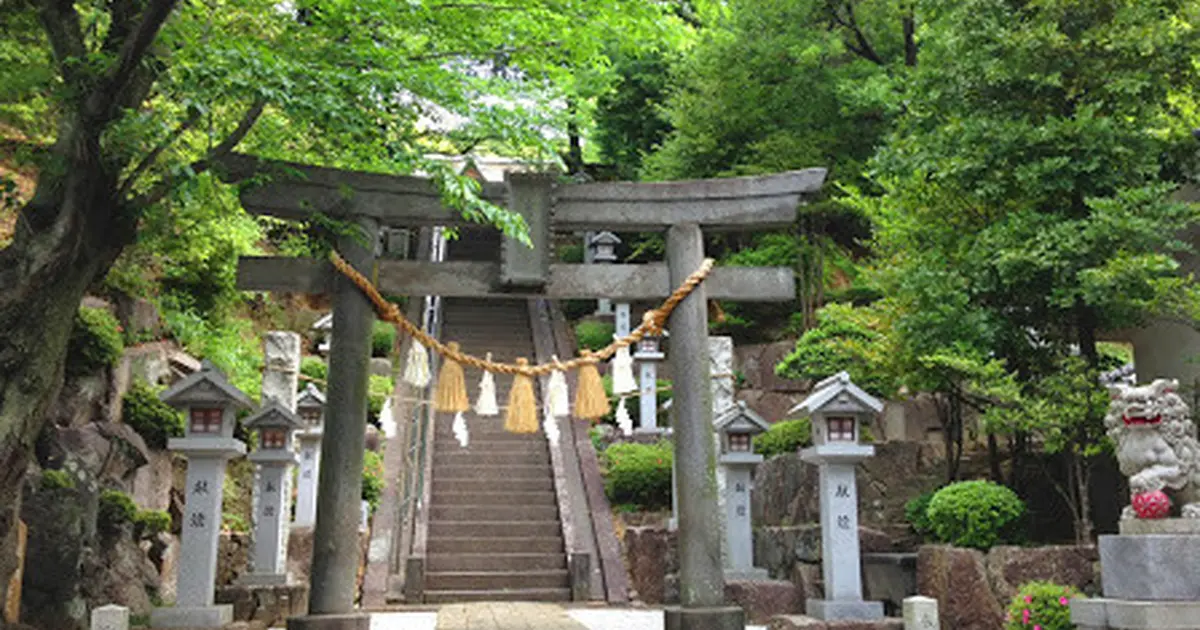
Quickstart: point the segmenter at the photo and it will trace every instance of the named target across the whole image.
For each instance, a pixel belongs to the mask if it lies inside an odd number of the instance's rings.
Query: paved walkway
[[[372,613],[371,630],[663,630],[663,614],[661,610],[642,610],[599,608],[565,608],[552,604],[495,602],[445,605],[437,612]],[[747,626],[747,630],[765,630],[765,626]]]

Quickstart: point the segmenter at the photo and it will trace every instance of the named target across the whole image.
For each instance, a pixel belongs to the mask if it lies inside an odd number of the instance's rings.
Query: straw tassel
[[[469,434],[463,412],[457,412],[452,423],[452,432],[462,448],[467,448],[469,445]]]
[[[556,368],[551,374],[549,378],[546,410],[548,416],[555,418],[570,416],[570,401],[568,387],[564,372]],[[553,360],[558,364],[558,359],[556,355]]]
[[[633,371],[633,359],[627,346],[622,346],[617,349],[611,362],[612,376],[612,390],[615,395],[621,396],[638,391],[638,384],[635,379]],[[614,334],[614,340],[619,338]]]
[[[494,376],[491,372],[484,370],[482,378],[479,387],[479,395],[475,407],[476,414],[483,417],[497,416],[499,413]],[[491,363],[492,357],[492,353],[487,353],[487,361]]]
[[[618,427],[626,437],[633,435],[633,422],[626,405],[626,397],[621,397],[619,401],[615,417],[616,423]]]
[[[505,430],[514,433],[536,433],[538,429],[537,410],[531,374],[521,371],[514,375],[513,383],[509,395],[506,413]],[[524,358],[518,358],[516,362],[519,368],[528,368],[528,360]]]
[[[576,417],[595,421],[607,415],[610,409],[609,402],[592,351],[584,351],[582,356],[586,360],[579,369],[579,375],[574,407]]]
[[[413,339],[408,352],[404,374],[404,381],[417,388],[425,388],[431,380],[428,352],[424,346],[417,340]]]
[[[435,395],[434,406],[435,410],[439,412],[453,413],[464,412],[470,410],[470,403],[466,388],[463,368],[459,363],[446,356],[439,372]],[[460,345],[456,342],[450,342],[447,346],[452,352],[458,352]]]

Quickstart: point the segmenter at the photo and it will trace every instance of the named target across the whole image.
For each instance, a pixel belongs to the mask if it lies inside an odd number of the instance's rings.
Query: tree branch
[[[81,59],[86,52],[78,14],[70,0],[42,0],[39,12],[39,17],[51,46],[62,77],[68,83],[73,83],[73,73],[68,62],[72,59]]]
[[[840,2],[835,5],[830,6],[831,17],[834,23],[848,30],[857,43],[857,47],[846,41],[847,48],[856,54],[878,65],[887,65],[875,50],[857,23],[853,2],[849,1],[844,4]],[[843,6],[846,10],[846,18],[842,17],[840,10]]]
[[[178,0],[151,0],[142,14],[141,21],[123,41],[117,60],[104,80],[102,88],[95,91],[88,101],[88,113],[93,116],[102,117],[108,115],[115,98],[124,91],[162,27],[176,6]]]
[[[162,153],[197,122],[200,117],[200,113],[197,109],[188,118],[183,121],[165,138],[142,158],[122,184],[118,187],[117,198],[122,198],[131,191],[136,182],[153,164]]]
[[[245,113],[237,126],[223,141],[214,147],[202,158],[192,163],[190,169],[193,175],[202,173],[210,169],[213,164],[233,151],[251,130],[263,111],[266,104],[265,100],[260,99],[255,101]],[[165,177],[149,191],[133,199],[130,203],[135,207],[146,207],[157,203],[167,196],[180,182],[181,177]]]

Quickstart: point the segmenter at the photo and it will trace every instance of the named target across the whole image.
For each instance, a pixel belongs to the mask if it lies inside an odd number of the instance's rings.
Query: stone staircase
[[[510,376],[496,375],[498,401],[502,408],[500,417],[482,418],[472,413],[465,414],[470,436],[468,448],[462,448],[452,433],[453,414],[438,414],[433,444],[432,487],[429,514],[424,593],[425,603],[476,601],[570,601],[571,594],[562,529],[556,499],[554,475],[547,443],[544,434],[518,435],[503,431],[503,410],[511,382]],[[520,356],[534,358],[527,303],[523,300],[487,300],[445,299],[443,306],[442,339],[460,342],[464,349],[479,356],[491,351],[497,361],[511,362]],[[482,372],[465,365],[468,390],[474,403]]]

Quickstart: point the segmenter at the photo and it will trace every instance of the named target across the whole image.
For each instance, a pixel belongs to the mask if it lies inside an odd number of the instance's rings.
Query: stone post
[[[639,362],[639,425],[637,431],[651,433],[660,432],[657,423],[657,363],[665,357],[658,351],[651,352],[645,349],[643,344],[639,343],[639,347],[633,358]]]
[[[294,523],[298,527],[311,527],[316,523],[317,507],[317,481],[319,477],[322,433],[319,429],[306,431],[298,435],[298,440],[300,453],[298,473],[296,505]]]
[[[767,571],[753,567],[753,535],[750,512],[750,501],[754,468],[763,461],[763,456],[753,453],[753,436],[769,430],[769,423],[748,407],[745,402],[738,402],[716,418],[716,431],[719,437],[720,468],[725,478],[723,517],[725,530],[724,565],[727,580],[764,580],[769,577]]]
[[[681,607],[666,609],[664,618],[666,630],[698,628],[717,630],[744,630],[744,613],[739,607],[725,607],[724,579],[721,563],[720,519],[716,486],[716,457],[714,439],[707,334],[707,305],[702,283],[674,309],[669,319],[672,341],[671,357],[674,377],[675,461],[677,470]],[[698,224],[679,224],[668,228],[666,252],[671,286],[679,286],[704,260],[702,232]]]
[[[933,598],[922,596],[912,596],[904,599],[903,604],[903,618],[905,630],[940,630],[938,611],[938,601]]]
[[[292,630],[315,628],[369,629],[369,615],[354,614],[360,551],[361,491],[367,404],[371,330],[375,315],[371,303],[356,285],[341,274],[334,274],[333,336],[330,354],[329,384],[327,393],[326,432],[340,438],[322,441],[310,592],[309,616],[288,619],[288,628]],[[367,245],[348,235],[339,239],[338,250],[349,263],[370,278],[373,274],[378,237],[378,223],[372,218],[358,216],[356,220]]]
[[[91,613],[90,624],[90,630],[128,630],[130,626],[130,612],[129,608],[122,606],[110,604],[93,609]]]
[[[711,436],[716,453],[721,453],[719,436],[714,422],[735,405],[733,370],[733,342],[730,336],[708,336],[708,343],[710,366],[710,384],[712,395],[712,420],[715,426]],[[720,521],[722,544],[722,567],[729,567],[729,549],[726,530],[728,509],[727,501],[729,485],[727,475],[729,471],[728,466],[716,466],[716,475],[718,507],[721,516]]]

